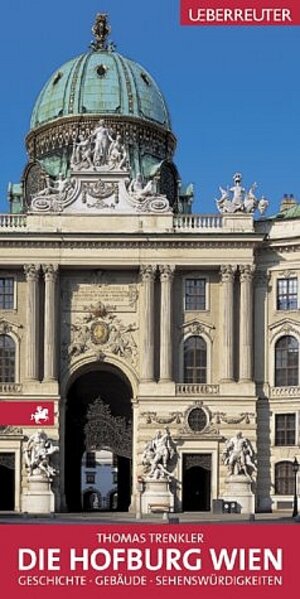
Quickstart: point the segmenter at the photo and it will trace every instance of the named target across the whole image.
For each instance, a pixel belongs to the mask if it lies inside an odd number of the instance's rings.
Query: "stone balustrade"
[[[174,217],[174,227],[175,231],[192,231],[197,230],[214,231],[217,229],[221,229],[223,225],[223,219],[221,215],[202,215],[193,214],[189,215],[178,215]]]
[[[9,230],[13,230],[27,227],[27,215],[23,214],[0,214],[0,229]]]
[[[219,385],[213,384],[206,384],[184,383],[176,384],[176,395],[219,395]]]
[[[274,398],[281,397],[279,398],[286,397],[288,398],[293,397],[300,397],[300,386],[290,386],[286,387],[272,387],[271,390],[271,397]]]
[[[18,393],[22,392],[22,384],[18,383],[10,383],[6,382],[8,383],[0,383],[0,394],[6,394],[4,395],[13,394],[20,394]]]

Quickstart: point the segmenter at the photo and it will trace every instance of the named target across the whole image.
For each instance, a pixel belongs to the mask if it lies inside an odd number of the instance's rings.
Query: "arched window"
[[[15,371],[16,353],[15,342],[10,336],[6,335],[0,335],[0,383],[15,382]]]
[[[283,461],[275,464],[275,493],[279,495],[294,495],[295,489],[295,475],[293,469],[293,463],[289,461]]]
[[[205,340],[201,337],[193,336],[187,339],[184,344],[184,383],[207,383],[207,348]]]
[[[291,336],[283,336],[277,342],[275,348],[275,386],[279,387],[284,386],[298,386],[299,354],[298,340]]]

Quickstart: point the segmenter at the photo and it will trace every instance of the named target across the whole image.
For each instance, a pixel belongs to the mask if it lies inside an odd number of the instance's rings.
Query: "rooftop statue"
[[[134,199],[142,201],[148,196],[155,196],[156,194],[155,184],[152,178],[144,185],[142,174],[138,173],[136,177],[131,182],[129,186],[128,190]]]
[[[63,177],[62,173],[59,173],[58,179],[53,181],[48,176],[46,182],[46,186],[40,191],[32,196],[31,201],[31,210],[45,211],[52,210],[58,212],[62,210],[64,206],[68,201],[69,197],[73,195],[75,183],[74,180]]]
[[[257,187],[257,183],[253,183],[248,192],[241,184],[242,180],[242,175],[239,173],[235,173],[233,177],[234,184],[231,188],[227,187],[226,189],[219,187],[219,190],[222,196],[215,202],[220,213],[225,214],[242,213],[253,214],[257,208],[262,215],[265,212],[269,204],[268,200],[265,198],[257,199],[254,193]]]

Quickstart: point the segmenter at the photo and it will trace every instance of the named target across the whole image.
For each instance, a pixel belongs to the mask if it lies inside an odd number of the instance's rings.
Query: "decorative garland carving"
[[[162,416],[164,415],[158,415],[157,412],[144,412],[140,415],[145,418],[147,424],[154,424],[165,425],[174,423],[177,424],[181,424],[181,423],[183,419],[183,413],[181,412],[172,412],[168,415]]]
[[[222,412],[214,412],[212,415],[212,420],[217,424],[225,423],[228,424],[233,425],[240,424],[245,421],[245,424],[250,424],[252,420],[254,423],[255,417],[255,413],[250,412],[240,413],[239,415],[232,417],[226,415],[226,413]]]

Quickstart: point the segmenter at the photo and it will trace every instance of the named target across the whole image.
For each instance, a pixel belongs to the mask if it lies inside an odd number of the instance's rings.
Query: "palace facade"
[[[10,213],[0,216],[1,271],[0,276],[0,402],[51,401],[55,407],[55,426],[41,425],[58,448],[55,458],[58,473],[54,480],[55,510],[75,512],[84,509],[137,510],[138,483],[144,475],[143,454],[146,443],[154,437],[156,430],[169,427],[179,455],[174,471],[176,511],[212,511],[216,501],[224,496],[227,468],[222,458],[226,441],[240,430],[251,444],[257,469],[252,482],[257,512],[291,510],[295,489],[294,458],[300,459],[299,440],[300,404],[299,360],[300,328],[300,207],[293,197],[285,196],[277,216],[256,218],[255,209],[265,210],[264,199],[257,200],[253,188],[246,193],[239,173],[235,174],[232,189],[222,190],[216,215],[192,214],[193,187],[183,188],[173,158],[176,144],[165,99],[153,78],[143,67],[119,54],[108,40],[109,28],[106,15],[98,15],[93,29],[95,40],[88,52],[67,62],[50,77],[36,101],[26,142],[29,159],[20,183],[9,186]],[[28,474],[24,460],[24,447],[33,427],[0,427],[0,510],[24,511],[24,497],[28,489]]]

